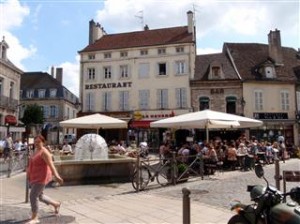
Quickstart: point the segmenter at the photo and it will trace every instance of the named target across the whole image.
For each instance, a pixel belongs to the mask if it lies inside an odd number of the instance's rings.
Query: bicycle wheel
[[[139,190],[141,190],[145,189],[148,184],[150,180],[150,174],[148,169],[144,167],[142,167],[140,171],[140,177],[139,184],[140,182]],[[133,175],[132,184],[132,185],[135,190],[137,190],[137,185],[138,173],[136,169]]]
[[[169,165],[164,165],[166,166],[162,166],[157,173],[156,179],[157,179],[158,184],[161,184],[159,185],[164,186],[170,183],[172,183],[172,176],[174,175],[176,179],[176,169],[174,174],[174,172]]]

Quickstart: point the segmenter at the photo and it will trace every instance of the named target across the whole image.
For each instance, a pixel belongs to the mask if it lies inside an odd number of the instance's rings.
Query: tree
[[[20,120],[27,126],[31,124],[43,124],[44,121],[42,108],[36,104],[32,104],[27,106],[24,112],[24,117]]]

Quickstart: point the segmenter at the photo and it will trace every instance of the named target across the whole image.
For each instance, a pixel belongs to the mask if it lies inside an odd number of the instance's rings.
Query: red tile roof
[[[228,48],[236,66],[238,71],[240,74],[243,80],[253,80],[257,79],[253,71],[255,67],[268,60],[270,60],[268,46],[267,44],[247,43],[224,43],[223,52]],[[281,81],[296,81],[296,75],[293,69],[297,66],[300,66],[300,61],[297,57],[297,52],[294,48],[282,47],[283,62],[283,66],[275,66],[276,72],[276,80]]]
[[[232,65],[229,59],[225,53],[218,53],[214,54],[196,55],[195,72],[195,76],[194,80],[208,80],[209,70],[210,67],[213,62],[215,62],[219,63],[223,72],[225,81],[226,80],[238,80],[239,78]]]
[[[162,45],[177,44],[192,43],[193,41],[192,33],[188,33],[188,29],[186,25],[181,27],[165,28],[162,29],[148,30],[126,33],[115,34],[105,35],[98,40],[94,43],[89,45],[79,52],[87,52],[105,50],[122,49],[126,48],[139,47],[155,46]]]

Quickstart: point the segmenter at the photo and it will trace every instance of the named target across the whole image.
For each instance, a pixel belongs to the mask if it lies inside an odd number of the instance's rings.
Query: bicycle
[[[165,186],[173,181],[172,177],[176,176],[177,171],[177,167],[175,165],[172,170],[171,162],[172,161],[168,160],[164,163],[160,162],[160,161],[154,164],[151,164],[149,160],[144,160],[140,163],[142,163],[140,170],[140,177],[138,181],[138,171],[136,168],[133,174],[132,183],[133,188],[137,191],[137,184],[139,184],[139,190],[143,190],[146,188],[150,181],[152,182],[156,179],[157,183],[161,185],[161,186]],[[173,171],[173,176],[172,174]]]

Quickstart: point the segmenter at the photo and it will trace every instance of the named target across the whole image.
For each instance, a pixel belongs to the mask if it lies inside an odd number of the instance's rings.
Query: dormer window
[[[264,74],[266,78],[275,78],[275,75],[274,68],[270,66],[268,66],[264,68]]]
[[[209,77],[209,79],[224,79],[224,75],[222,69],[221,64],[217,62],[214,62],[210,64]]]

